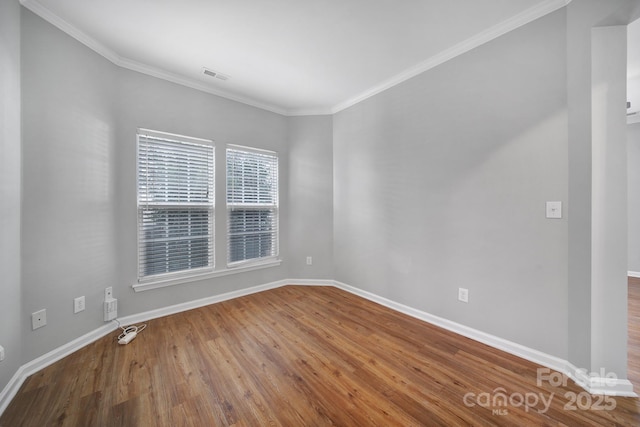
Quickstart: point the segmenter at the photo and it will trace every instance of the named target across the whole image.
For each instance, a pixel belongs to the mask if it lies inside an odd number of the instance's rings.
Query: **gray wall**
[[[566,15],[563,10],[536,21],[335,115],[334,125],[334,203],[336,279],[399,302],[557,356],[567,358],[567,220],[545,220],[545,200],[567,200]],[[469,304],[457,302],[457,287],[469,288]]]
[[[290,200],[290,222],[288,226],[290,234],[290,249],[289,260],[292,278],[329,279],[334,278],[333,267],[333,138],[332,126],[333,120],[331,116],[318,116],[314,117],[289,117]],[[312,265],[306,265],[306,256],[312,256]]]
[[[136,127],[146,128],[196,137],[212,139],[217,143],[216,150],[217,166],[224,165],[224,144],[238,144],[272,150],[279,153],[280,177],[280,225],[288,224],[288,205],[289,170],[287,154],[287,122],[285,117],[124,69],[118,69],[117,104],[116,105],[118,129],[113,163],[118,171],[116,181],[116,201],[117,209],[115,231],[119,256],[118,280],[113,290],[119,299],[119,316],[127,315],[283,279],[288,277],[288,263],[284,262],[281,266],[143,292],[135,293],[130,286],[136,282],[137,265],[135,164],[136,148]],[[221,207],[216,214],[216,231],[218,236],[224,236],[226,228],[225,211]],[[283,226],[280,231],[280,252],[283,258],[288,261],[288,230]],[[222,206],[222,199],[217,197],[217,206]],[[217,180],[223,183],[222,175],[217,174]],[[223,237],[218,239],[221,244],[225,241]],[[220,191],[216,196],[224,196]]]
[[[581,367],[591,367],[591,29],[619,8],[630,5],[636,0],[582,0],[333,116],[288,118],[119,68],[29,12],[22,16],[23,215],[8,201],[20,199],[20,85],[18,5],[15,0],[1,3],[2,108],[15,113],[4,117],[0,179],[3,297],[0,303],[0,344],[7,348],[8,359],[0,365],[0,387],[24,363],[102,325],[103,287],[113,285],[122,316],[285,278],[333,278],[405,304],[563,358]],[[275,150],[281,154],[281,252],[284,262],[278,267],[140,293],[130,289],[136,278],[135,128],[142,127]],[[565,219],[544,219],[544,201],[565,201]],[[31,332],[29,313],[42,308],[48,309],[49,326]],[[87,311],[73,316],[72,299],[81,294],[87,297]],[[470,303],[456,301],[458,286],[470,289]],[[306,255],[315,258],[312,267],[304,264]]]
[[[636,123],[627,126],[628,169],[628,271],[640,272],[640,123]]]
[[[280,152],[281,224],[289,224],[289,168],[287,118],[279,115],[207,94],[134,72],[119,68],[27,10],[23,10],[23,148],[24,152],[23,277],[24,310],[20,330],[24,337],[23,362],[31,360],[102,325],[102,304],[105,287],[112,286],[119,301],[119,315],[124,316],[286,278],[289,274],[289,235],[286,227],[281,230],[281,253],[285,262],[277,267],[138,293],[131,289],[136,280],[136,243],[135,136],[138,127],[213,139],[217,142],[249,145]],[[48,326],[31,332],[29,314],[43,308],[47,308]],[[86,295],[86,311],[73,315],[73,297]],[[217,222],[224,229],[224,210]],[[224,153],[221,146],[216,153],[223,160]],[[325,156],[319,162],[326,164]]]
[[[21,325],[24,341],[24,357],[27,361],[102,325],[100,298],[105,287],[117,284],[118,249],[115,245],[115,178],[118,173],[114,160],[116,136],[116,124],[114,118],[114,65],[23,8],[22,34],[23,176],[23,257],[22,282],[24,301],[24,320]],[[47,327],[31,331],[30,313],[47,308]],[[87,311],[73,315],[73,298],[85,295]]]
[[[0,237],[0,345],[5,348],[6,358],[0,364],[0,391],[4,388],[22,363],[21,354],[21,325],[24,319],[21,310],[20,266],[20,230],[21,174],[20,69],[20,6],[18,0],[2,0],[0,4]]]

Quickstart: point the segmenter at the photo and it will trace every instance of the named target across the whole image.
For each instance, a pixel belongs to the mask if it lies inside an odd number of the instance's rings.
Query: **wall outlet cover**
[[[32,313],[32,329],[34,330],[42,327],[46,325],[47,324],[46,313],[46,309],[44,309],[36,312]]]
[[[458,300],[462,302],[468,303],[468,298],[469,296],[468,289],[463,288],[459,288],[458,295]]]
[[[86,297],[82,296],[74,299],[74,314],[78,313],[85,310],[85,298]]]

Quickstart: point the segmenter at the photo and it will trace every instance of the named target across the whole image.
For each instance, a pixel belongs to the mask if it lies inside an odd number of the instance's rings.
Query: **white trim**
[[[24,368],[22,365],[16,372],[10,380],[3,390],[0,391],[0,417],[4,411],[15,396],[19,390],[22,384],[28,375],[24,374]]]
[[[158,318],[186,311],[221,302],[237,298],[280,287],[290,283],[287,279],[278,281],[230,292],[170,306],[120,318],[117,320],[123,325],[129,325],[147,321]]]
[[[321,107],[305,109],[301,108],[302,109],[288,109],[286,113],[287,116],[295,117],[310,116],[316,116],[333,115],[336,107],[328,106],[326,107]]]
[[[628,277],[639,278],[640,278],[640,272],[632,271],[628,271]]]
[[[139,292],[171,286],[186,283],[220,277],[229,275],[278,266],[282,263],[282,259],[272,259],[267,262],[257,263],[249,265],[228,268],[205,273],[197,275],[192,275],[148,282],[142,282],[133,284],[132,287],[135,292]]]
[[[553,369],[564,371],[567,362],[559,358],[547,354],[498,337],[458,323],[404,305],[348,285],[339,282],[335,282],[337,287],[346,291],[410,316],[474,340],[488,345],[495,348],[523,358]]]
[[[249,152],[259,154],[268,155],[274,157],[278,157],[278,152],[271,150],[252,147],[242,145],[234,144],[226,144],[226,150],[231,150],[245,152]]]
[[[599,394],[626,397],[638,397],[633,391],[633,386],[630,381],[619,379],[615,380],[585,375],[585,369],[579,369],[569,362],[565,360],[478,330],[401,304],[360,289],[336,281],[334,286],[397,311],[490,346],[562,373],[566,375],[591,394]]]
[[[110,322],[43,355],[21,366],[6,386],[0,393],[0,416],[14,397],[23,383],[28,377],[93,342],[116,330],[117,326],[114,322]],[[120,318],[117,320],[123,325],[134,324],[212,304],[283,286],[292,282],[288,280],[282,280],[218,295],[162,308]]]
[[[626,397],[636,397],[631,382],[625,379],[611,379],[585,375],[585,369],[579,369],[569,362],[559,358],[457,323],[407,306],[363,290],[334,280],[312,279],[285,279],[239,290],[123,317],[117,320],[123,325],[135,324],[240,297],[288,285],[321,286],[332,286],[377,303],[389,308],[506,352],[562,373],[566,375],[591,394],[597,394]],[[40,357],[21,366],[0,394],[0,416],[2,414],[27,377],[48,366],[117,329],[115,323],[109,323],[45,354]]]
[[[362,93],[335,105],[332,109],[332,113],[337,113],[418,75],[497,38],[507,33],[568,5],[572,0],[548,0],[530,8],[519,14],[489,28],[447,49],[371,88]]]
[[[325,286],[338,287],[336,280],[313,279],[290,279],[285,281],[287,285],[312,286]]]
[[[628,125],[638,123],[640,123],[640,112],[635,112],[634,114],[628,115],[627,116],[627,123]]]
[[[20,4],[65,33],[91,49],[111,62],[117,65],[121,62],[122,58],[112,50],[61,18],[53,12],[36,0],[20,0]]]
[[[354,105],[409,79],[531,22],[568,5],[572,0],[547,0],[528,9],[519,14],[489,28],[426,60],[355,96],[333,106],[295,109],[288,109],[268,103],[245,97],[209,86],[195,79],[173,73],[120,56],[114,51],[78,29],[55,14],[36,0],[19,0],[23,6],[115,64],[120,67],[178,84],[278,114],[288,116],[327,115],[336,113]]]
[[[29,376],[54,363],[117,329],[117,326],[113,323],[109,323],[98,328],[59,347],[21,366],[5,388],[0,393],[0,415],[2,414],[23,383]]]
[[[621,397],[639,397],[633,390],[633,385],[628,379],[607,378],[599,377],[594,374],[588,376],[585,370],[577,368],[571,363],[567,362],[567,371],[564,373],[581,387],[591,394],[598,395],[603,395]]]
[[[21,5],[75,39],[119,67],[141,73],[204,92],[282,115],[287,115],[287,110],[271,104],[244,97],[222,90],[213,88],[194,79],[173,73],[120,56],[114,51],[58,16],[36,0],[20,0]]]
[[[157,139],[167,140],[181,142],[191,143],[210,146],[215,146],[214,139],[208,139],[195,137],[172,133],[144,128],[137,128],[136,136],[145,136]]]
[[[274,105],[262,102],[249,98],[244,97],[219,89],[211,87],[202,83],[197,80],[176,74],[148,65],[125,58],[120,57],[119,61],[114,63],[120,67],[144,74],[207,93],[254,107],[282,115],[287,115],[287,110]]]

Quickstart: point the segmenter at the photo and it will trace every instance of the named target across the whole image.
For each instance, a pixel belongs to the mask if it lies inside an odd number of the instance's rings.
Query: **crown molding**
[[[416,65],[370,89],[333,107],[331,112],[334,114],[352,106],[418,75],[499,37],[544,16],[568,5],[572,0],[547,0],[513,17],[491,27]]]
[[[164,70],[123,57],[61,18],[36,0],[20,0],[21,5],[28,9],[119,67],[138,72],[234,101],[282,115],[290,116],[330,115],[341,111],[448,61],[494,39],[568,5],[572,0],[547,0],[452,47],[353,97],[333,106],[296,109],[286,109],[278,106],[210,87],[196,80]]]
[[[333,115],[333,109],[329,107],[316,107],[318,108],[300,109],[293,109],[287,110],[286,115],[289,116],[310,116]]]
[[[113,63],[118,64],[122,59],[119,55],[96,40],[90,37],[75,27],[35,0],[20,0],[20,4],[59,29],[88,47]]]
[[[125,58],[121,57],[119,61],[114,63],[120,67],[161,79],[227,99],[282,115],[288,115],[288,111],[274,105],[260,102],[250,98],[240,96],[227,91],[216,89],[208,86],[196,80],[155,67]]]
[[[210,87],[196,80],[155,67],[123,57],[66,21],[44,6],[36,0],[20,0],[21,5],[91,49],[117,66],[154,77],[234,101],[282,115],[288,115],[288,111],[280,107]]]

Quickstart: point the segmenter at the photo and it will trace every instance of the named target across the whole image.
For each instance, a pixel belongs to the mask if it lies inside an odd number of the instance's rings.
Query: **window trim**
[[[135,292],[140,292],[236,274],[280,266],[282,262],[280,255],[280,169],[279,155],[275,151],[234,144],[217,143],[211,139],[205,139],[142,128],[136,128],[136,135],[135,178],[136,244],[136,279],[132,287]],[[214,186],[213,221],[213,263],[211,267],[206,267],[141,277],[137,277],[140,271],[139,260],[140,235],[138,217],[139,213],[138,198],[138,166],[139,147],[138,140],[140,133],[152,137],[174,139],[201,144],[211,145],[214,149],[214,167],[213,182]],[[223,207],[227,217],[224,223],[228,221],[227,193],[226,182],[227,175],[226,164],[226,153],[228,148],[273,155],[278,159],[278,186],[276,207],[277,211],[277,253],[273,256],[239,261],[229,264],[227,251],[228,247],[228,226],[223,227],[225,231],[224,238],[215,231],[219,229],[218,223],[221,210],[220,202],[224,203]],[[218,253],[225,253],[224,257],[226,262],[223,268],[217,267],[223,263],[215,263],[218,258]],[[215,168],[220,165],[218,158],[222,161],[224,168]],[[223,156],[218,152],[224,152]]]
[[[220,270],[209,271],[201,274],[170,278],[166,278],[163,280],[157,280],[145,282],[137,282],[132,287],[135,292],[139,292],[198,281],[246,272],[274,267],[281,265],[282,261],[281,259],[271,259],[267,262],[255,263],[249,265],[237,266]]]
[[[136,133],[136,218],[136,255],[137,261],[136,282],[133,286],[148,284],[190,280],[210,273],[215,272],[215,261],[216,239],[215,231],[216,227],[216,212],[217,210],[215,201],[216,179],[215,161],[216,155],[216,145],[213,140],[194,137],[142,128],[137,128]],[[141,267],[140,264],[140,246],[141,242],[140,235],[140,222],[139,217],[140,213],[139,194],[140,140],[141,135],[152,138],[173,140],[173,141],[210,146],[213,150],[213,173],[212,180],[214,195],[211,210],[212,216],[210,225],[211,227],[211,241],[209,245],[213,252],[210,257],[211,265],[204,267],[150,275],[146,276],[140,276]]]
[[[280,253],[280,156],[276,151],[234,144],[227,144],[224,149],[225,165],[225,190],[224,194],[226,215],[226,222],[227,224],[225,237],[226,255],[226,265],[227,269],[238,269],[271,262],[279,259]],[[276,213],[275,228],[276,228],[275,239],[275,254],[263,257],[247,259],[231,262],[230,259],[230,236],[229,231],[230,213],[230,209],[228,201],[228,173],[227,160],[228,150],[243,151],[249,153],[253,153],[270,156],[276,158],[276,182],[275,205],[264,205],[266,209],[267,206],[273,206]],[[237,204],[233,205],[242,206]]]

